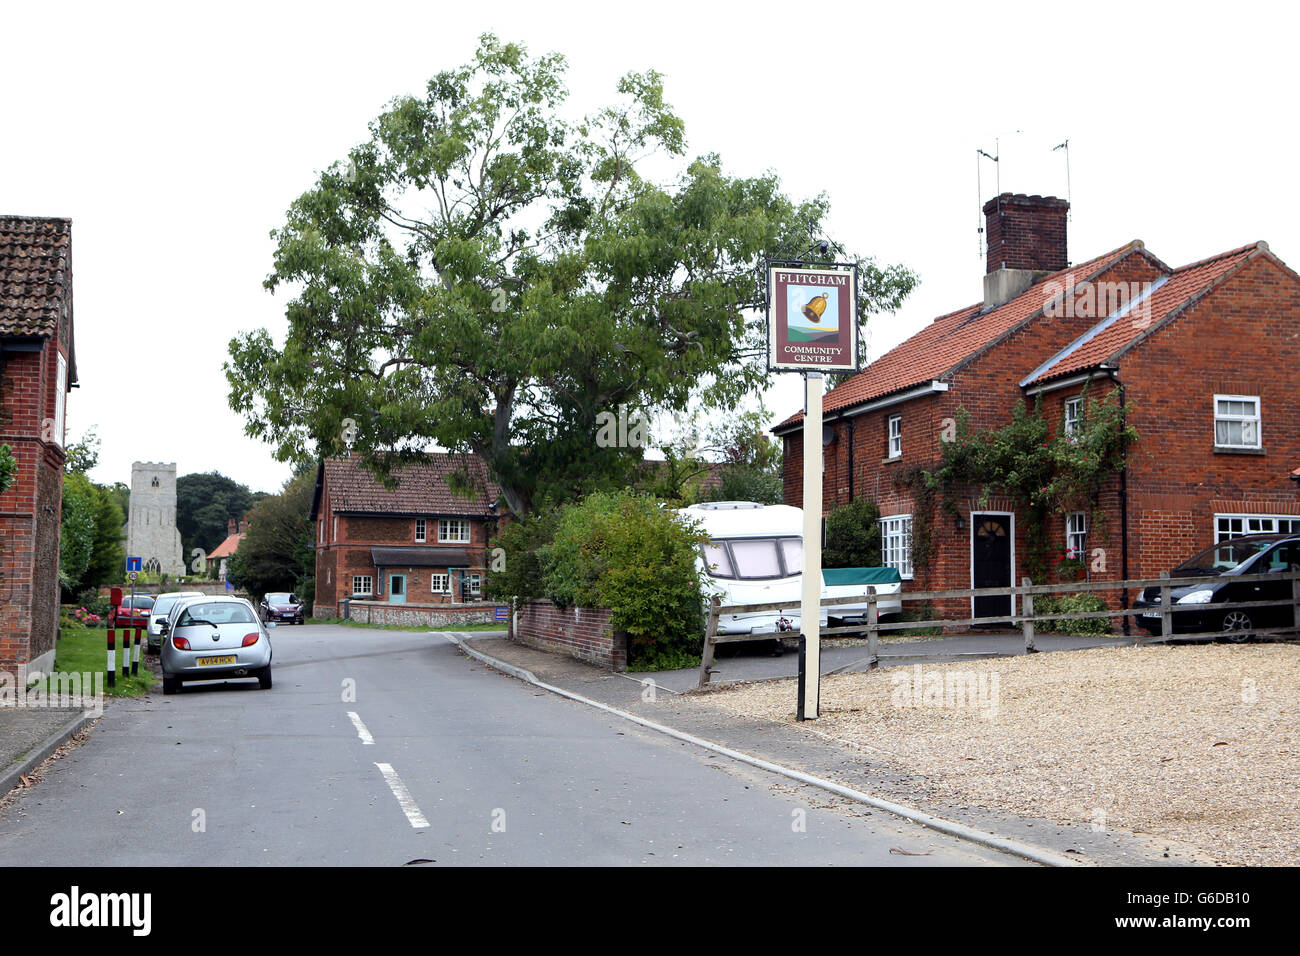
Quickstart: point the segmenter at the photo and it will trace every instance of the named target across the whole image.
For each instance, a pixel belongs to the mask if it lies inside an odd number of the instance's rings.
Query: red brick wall
[[[1300,392],[1296,387],[1296,370],[1300,365],[1300,281],[1265,256],[1245,264],[1226,284],[1163,328],[1122,361],[1120,375],[1126,386],[1130,416],[1142,437],[1130,460],[1131,575],[1152,577],[1214,541],[1214,513],[1300,514],[1300,488],[1286,476],[1300,461]],[[1216,393],[1259,395],[1263,455],[1214,451],[1213,397]]]
[[[1131,451],[1128,478],[1129,578],[1155,577],[1214,540],[1214,513],[1300,514],[1300,493],[1286,475],[1300,460],[1300,393],[1296,391],[1294,370],[1300,363],[1300,283],[1287,271],[1263,257],[1248,264],[1226,284],[1168,326],[1157,331],[1119,363],[1129,415],[1141,438]],[[949,391],[856,417],[853,429],[853,496],[873,499],[884,515],[913,512],[911,494],[895,486],[894,475],[916,464],[929,469],[939,460],[939,437],[947,418],[955,418],[959,405],[971,413],[971,428],[980,430],[1005,424],[1024,393],[1017,383],[1098,320],[1092,316],[1040,318],[956,372]],[[958,532],[951,517],[939,511],[935,521],[935,560],[906,586],[912,590],[970,588],[970,512],[1016,510],[1010,501],[993,499],[980,506],[976,489],[959,490],[957,506],[968,527]],[[1217,393],[1260,395],[1264,455],[1222,453],[1213,449],[1213,396]],[[1089,567],[1100,557],[1105,569],[1091,572],[1092,580],[1120,580],[1123,566],[1119,480],[1112,478],[1099,497],[1100,521],[1089,515]],[[848,427],[844,421],[836,421],[837,441],[825,451],[824,510],[848,502]],[[798,430],[786,438],[784,502],[798,507],[802,500],[802,437]],[[1150,282],[1159,276],[1154,264],[1144,255],[1130,257],[1102,278],[1118,282]],[[1058,429],[1065,400],[1084,393],[1083,384],[1043,394],[1041,407]],[[885,460],[888,417],[903,414],[902,459]],[[1065,550],[1064,517],[1054,515],[1048,528],[1053,559]],[[1016,580],[1024,575],[1026,521],[1016,516]],[[1115,386],[1096,379],[1087,391],[1086,399],[1101,399]],[[1119,593],[1104,595],[1118,607]]]
[[[3,358],[3,375],[0,379],[0,443],[9,444],[19,465],[14,483],[0,499],[0,669],[11,669],[51,649],[55,641],[59,596],[57,572],[61,508],[63,453],[59,446],[42,441],[41,421],[54,415],[56,349],[47,347],[40,352],[6,352]]]
[[[517,624],[512,636],[521,643],[562,654],[617,671],[626,671],[628,642],[625,634],[614,631],[610,623],[611,611],[604,609],[569,608],[561,611],[548,601],[525,602],[518,610]]]

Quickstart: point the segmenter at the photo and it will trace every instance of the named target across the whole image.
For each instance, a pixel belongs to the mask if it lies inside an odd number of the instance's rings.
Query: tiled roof
[[[239,545],[245,535],[243,534],[235,534],[229,536],[210,553],[207,557],[208,560],[218,559],[231,556],[236,553]]]
[[[323,475],[333,511],[341,513],[396,514],[433,514],[485,516],[500,494],[498,486],[488,478],[486,468],[481,459],[474,456],[444,453],[426,455],[425,461],[397,468],[393,473],[398,483],[392,490],[386,489],[380,481],[362,467],[357,456],[347,459],[328,459],[323,464]],[[460,471],[466,471],[477,493],[472,498],[453,494],[448,482],[449,476]],[[313,517],[320,506],[317,501],[313,506]]]
[[[68,219],[13,216],[0,216],[0,336],[35,336],[48,338],[55,334],[66,294],[71,294],[71,223]]]
[[[1107,317],[1056,355],[1022,384],[1026,385],[1097,367],[1117,358],[1166,322],[1200,299],[1231,271],[1253,256],[1268,251],[1265,243],[1252,244],[1173,270],[1163,282],[1153,288],[1148,298],[1115,315]]]
[[[1142,249],[1141,243],[1133,242],[1094,259],[1045,275],[1019,296],[997,308],[984,313],[980,303],[940,316],[920,331],[873,362],[863,371],[826,394],[822,412],[829,413],[857,405],[906,389],[941,379],[1039,313],[1045,307],[1044,284],[1054,281],[1067,292],[1077,283],[1091,279],[1126,256]],[[783,428],[803,419],[801,410],[776,428]]]

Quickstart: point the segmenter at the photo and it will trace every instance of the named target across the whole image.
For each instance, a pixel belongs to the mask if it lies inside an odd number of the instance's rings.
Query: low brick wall
[[[611,612],[606,609],[571,608],[562,610],[547,601],[531,601],[520,605],[510,636],[521,643],[544,650],[559,653],[616,671],[627,670],[628,644],[626,635],[614,630],[610,622]]]
[[[349,618],[359,622],[379,625],[439,627],[470,624],[494,623],[494,611],[499,607],[506,610],[506,606],[489,603],[451,604],[392,603],[384,601],[350,601]],[[505,630],[508,624],[503,619],[500,623],[501,630]]]

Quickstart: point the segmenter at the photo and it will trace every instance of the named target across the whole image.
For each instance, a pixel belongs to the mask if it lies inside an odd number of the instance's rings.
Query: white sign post
[[[823,485],[822,411],[824,378],[822,372],[805,371],[806,405],[803,429],[803,562],[801,612],[801,661],[799,679],[797,719],[815,719],[819,716],[820,676],[820,613],[822,582],[821,528]]]
[[[797,719],[816,719],[819,714],[820,686],[820,613],[822,588],[821,537],[823,494],[823,392],[825,372],[853,372],[858,370],[858,321],[857,306],[858,270],[857,264],[773,259],[766,264],[767,294],[768,369],[778,371],[802,371],[805,377],[805,416],[803,426],[803,554],[800,656]]]

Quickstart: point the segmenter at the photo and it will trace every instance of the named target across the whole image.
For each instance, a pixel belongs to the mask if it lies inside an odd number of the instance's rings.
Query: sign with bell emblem
[[[835,263],[821,268],[787,267],[775,264],[768,265],[768,322],[769,368],[777,370],[814,370],[835,372],[858,371],[856,297],[858,275],[856,265]]]

